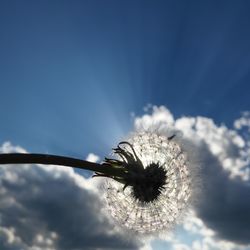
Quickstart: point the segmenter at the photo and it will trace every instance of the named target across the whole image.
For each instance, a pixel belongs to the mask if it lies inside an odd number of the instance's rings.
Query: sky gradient
[[[90,151],[106,152],[103,147],[110,146],[131,128],[130,112],[142,114],[142,108],[149,103],[156,105],[166,105],[177,115],[204,115],[229,124],[243,111],[249,109],[250,101],[248,94],[249,90],[250,40],[249,26],[250,20],[248,13],[250,6],[249,1],[193,1],[189,3],[185,1],[99,1],[40,1],[35,3],[31,1],[1,1],[0,20],[1,39],[0,54],[1,76],[0,109],[3,119],[0,125],[0,135],[2,139],[24,144],[25,147],[31,150],[55,153],[69,153],[79,156]]]
[[[232,208],[228,213],[238,210],[238,203],[249,223],[249,202],[237,198],[235,193],[241,193],[243,198],[250,195],[249,189],[236,181],[230,183],[224,171],[224,155],[242,160],[243,149],[247,152],[248,114],[242,115],[242,111],[250,111],[250,30],[250,1],[153,1],[141,0],[113,1],[88,0],[80,1],[13,1],[0,1],[0,112],[1,116],[0,129],[0,146],[9,141],[12,148],[18,145],[29,152],[66,155],[85,159],[91,152],[103,159],[118,142],[137,126],[136,120],[147,114],[157,123],[159,119],[165,124],[171,118],[175,121],[184,117],[191,120],[171,124],[181,131],[191,140],[200,145],[200,139],[204,142],[204,161],[220,170],[217,181],[225,182],[225,191],[230,190],[229,200]],[[205,225],[218,233],[219,237],[233,242],[249,244],[246,235],[250,235],[249,225],[241,226],[245,219],[237,218],[234,225],[225,223],[230,221],[221,208],[218,197],[210,196],[210,203],[219,205],[212,207],[208,206],[209,211],[201,207],[198,211],[201,221],[195,220],[200,227]],[[152,249],[165,249],[166,244],[175,244],[165,239],[150,242]],[[195,124],[205,124],[197,117],[205,117],[213,123],[205,122],[212,139],[203,137],[206,133]],[[98,236],[103,240],[103,247],[109,240],[109,236],[103,233],[104,228],[93,219],[93,225],[100,229]],[[245,145],[234,145],[230,130],[242,137]],[[55,249],[62,249],[63,244],[70,250],[83,244],[79,239],[79,245],[71,246],[66,242],[55,243]],[[218,216],[223,217],[226,227],[213,223],[214,214],[219,211]],[[42,189],[42,185],[35,181],[40,172],[35,169],[33,177],[27,176],[30,182]],[[39,207],[39,196],[34,196],[34,200],[22,200],[27,194],[20,197],[20,203],[32,202],[34,206]],[[224,123],[226,128],[224,136],[228,137],[228,144],[220,144],[220,134]],[[62,178],[70,187],[64,191],[69,192],[75,188],[71,179],[66,174]],[[74,198],[79,207],[85,190],[81,187]],[[246,229],[241,239],[229,230],[242,227]],[[120,233],[112,235],[119,246],[126,244]],[[3,250],[16,249],[7,241],[2,241],[0,236],[0,246],[4,246]],[[62,235],[67,234],[53,221],[53,230]],[[223,148],[232,144],[227,154],[222,150],[219,154],[213,149],[217,147]],[[6,225],[16,227],[17,232],[21,227],[17,222],[6,220]],[[240,128],[233,124],[240,117],[247,123]],[[141,247],[142,243],[132,241],[127,249]],[[242,172],[237,177],[241,175],[248,176],[244,171],[250,166],[241,167],[235,163]],[[45,204],[41,204],[41,214],[48,215]],[[42,180],[52,186],[51,177],[47,176]],[[187,127],[192,123],[192,119],[195,120],[193,129],[187,131]],[[186,243],[190,241],[191,235],[183,237]],[[4,171],[0,172],[0,179],[5,178]],[[13,197],[17,197],[9,186],[9,191]],[[30,246],[37,243],[35,235]],[[20,239],[28,239],[23,232]],[[5,210],[1,210],[0,215],[5,216]],[[91,192],[89,200],[95,200]],[[62,210],[69,211],[65,204]],[[211,176],[211,172],[207,170],[206,175]],[[185,249],[177,246],[174,250]],[[148,104],[152,104],[149,109],[145,109]],[[25,175],[18,171],[17,176]],[[70,223],[70,216],[65,223]],[[31,227],[26,230],[31,233]],[[111,248],[120,248],[106,245]]]

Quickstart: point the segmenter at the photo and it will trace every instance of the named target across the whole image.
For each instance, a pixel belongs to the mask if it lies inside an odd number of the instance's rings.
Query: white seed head
[[[143,164],[144,169],[155,164],[165,170],[164,184],[159,189],[159,195],[150,201],[143,201],[136,197],[133,185],[129,185],[125,189],[123,184],[112,179],[108,178],[105,185],[106,191],[106,199],[110,213],[119,224],[124,226],[129,229],[142,233],[148,233],[157,232],[168,229],[174,225],[182,213],[183,210],[187,205],[191,195],[191,181],[188,161],[185,153],[177,142],[171,138],[167,138],[153,133],[147,133],[143,132],[132,136],[128,141],[132,146],[136,154]],[[132,154],[134,154],[132,148],[127,145],[123,149]]]

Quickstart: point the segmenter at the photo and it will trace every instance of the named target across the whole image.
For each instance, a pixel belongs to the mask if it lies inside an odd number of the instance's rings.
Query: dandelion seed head
[[[144,170],[136,171],[129,175],[129,185],[123,184],[112,179],[108,179],[105,186],[106,192],[106,199],[109,211],[113,218],[120,224],[129,229],[142,233],[147,233],[158,232],[172,227],[176,222],[186,207],[191,196],[191,180],[188,160],[185,153],[176,141],[154,133],[143,132],[134,135],[128,140],[128,144],[123,145],[123,150],[131,155],[136,154],[140,161]],[[124,160],[122,157],[118,159]]]

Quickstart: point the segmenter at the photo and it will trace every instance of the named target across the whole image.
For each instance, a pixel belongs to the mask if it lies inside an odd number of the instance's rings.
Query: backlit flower
[[[0,164],[53,164],[89,170],[96,172],[94,176],[107,177],[106,186],[106,198],[110,213],[119,223],[129,229],[143,233],[148,233],[157,232],[170,227],[175,224],[180,217],[184,209],[187,205],[193,192],[193,178],[191,182],[192,165],[187,158],[186,152],[178,142],[173,134],[171,137],[160,136],[155,133],[139,133],[133,135],[128,141],[120,142],[113,152],[118,157],[114,159],[105,158],[104,163],[94,163],[74,158],[54,155],[18,153],[0,154]]]
[[[151,133],[140,133],[133,136],[126,142],[122,142],[113,151],[117,155],[117,159],[106,159],[104,165],[117,166],[125,169],[125,174],[123,178],[108,178],[106,182],[106,198],[109,210],[111,214],[118,223],[130,229],[143,233],[150,233],[167,229],[173,225],[181,215],[184,208],[186,207],[191,195],[191,181],[188,161],[186,155],[179,144],[174,140],[174,136],[168,138]]]

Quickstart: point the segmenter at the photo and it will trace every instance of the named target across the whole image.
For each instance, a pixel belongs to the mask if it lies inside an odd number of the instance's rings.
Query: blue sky
[[[92,151],[101,157],[108,154],[113,146],[133,128],[133,114],[139,117],[144,114],[143,108],[148,104],[167,107],[175,117],[193,117],[202,116],[211,118],[217,124],[223,123],[230,128],[243,111],[250,110],[250,30],[250,1],[156,1],[138,0],[116,1],[112,0],[70,1],[13,1],[0,1],[0,112],[1,116],[0,129],[0,144],[9,141],[14,145],[19,145],[31,152],[58,154],[84,158]]]
[[[2,117],[0,128],[0,137],[3,141],[8,140],[21,144],[32,151],[48,151],[52,153],[67,153],[78,156],[91,151],[106,153],[105,146],[110,146],[131,128],[130,111],[140,115],[144,106],[149,103],[156,105],[164,105],[170,108],[176,116],[185,115],[203,115],[212,117],[218,122],[231,123],[241,111],[249,109],[250,101],[248,94],[249,90],[250,36],[249,27],[250,19],[248,12],[250,5],[248,1],[188,1],[93,1],[14,1],[1,1],[0,16],[1,44],[0,55],[1,75],[0,110]]]

